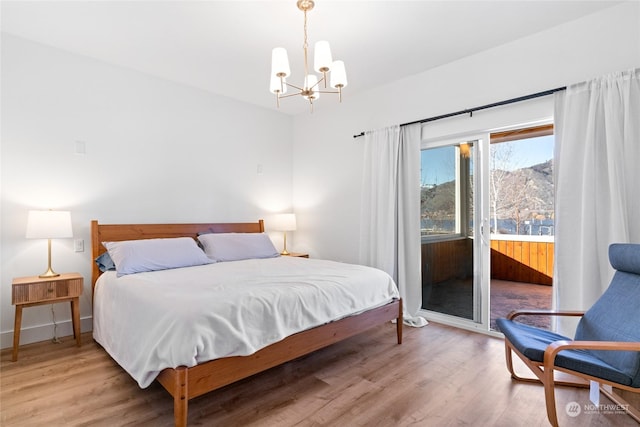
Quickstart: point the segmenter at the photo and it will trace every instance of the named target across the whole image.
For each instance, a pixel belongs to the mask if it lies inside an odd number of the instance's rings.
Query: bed
[[[134,377],[140,384],[156,380],[170,393],[174,401],[174,420],[176,426],[187,426],[188,400],[353,336],[380,324],[395,320],[397,343],[402,344],[402,299],[390,290],[388,295],[370,297],[368,303],[374,306],[347,314],[331,313],[336,318],[311,327],[297,326],[300,330],[281,337],[277,336],[256,351],[250,348],[236,351],[240,355],[218,356],[210,360],[204,360],[211,355],[173,366],[175,360],[169,361],[168,366],[150,376]],[[263,220],[247,223],[138,224],[100,224],[95,220],[91,222],[92,246],[92,261],[106,253],[104,242],[127,242],[154,239],[169,239],[188,237],[195,241],[201,234],[233,235],[240,234],[254,237],[253,233],[265,234]],[[127,371],[136,371],[120,363],[121,356],[114,350],[114,354],[110,353],[109,343],[116,345],[122,340],[127,352],[135,352],[126,340],[131,331],[116,323],[126,314],[115,313],[116,307],[128,306],[126,302],[109,300],[116,291],[107,292],[113,285],[105,283],[119,283],[128,280],[134,283],[155,284],[156,277],[165,276],[151,272],[119,277],[113,270],[103,273],[96,263],[92,262],[92,279],[94,314],[94,338]],[[245,276],[247,271],[271,271],[271,266],[283,266],[291,273],[280,279],[283,283],[292,281],[293,272],[298,272],[298,276],[305,275],[314,264],[324,262],[288,257],[218,263],[168,270],[173,278],[184,277],[185,282],[192,283],[191,274],[211,274],[208,270],[227,271],[227,275],[231,274],[233,265],[241,266]],[[129,313],[141,310],[156,310],[156,314],[146,315],[138,318],[158,317],[159,324],[166,318],[176,321],[176,307],[183,306],[179,296],[168,298],[160,304],[157,296],[147,288],[147,297],[131,296],[133,309],[129,308]],[[184,350],[168,344],[164,349],[162,341],[159,352],[172,355]],[[376,274],[372,268],[343,264],[346,268],[370,274]],[[137,286],[128,285],[119,287],[117,292],[128,292]],[[338,264],[325,261],[330,268],[343,268]],[[367,275],[347,280],[356,283]],[[322,310],[328,312],[340,304],[331,303],[331,309]],[[331,276],[331,284],[334,276],[343,276],[342,272]],[[373,299],[379,299],[384,302],[374,303]],[[270,281],[281,276],[272,275]]]

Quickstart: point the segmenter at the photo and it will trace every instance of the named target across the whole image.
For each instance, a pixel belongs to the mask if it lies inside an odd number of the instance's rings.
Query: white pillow
[[[193,239],[189,237],[174,238],[147,239],[111,242],[102,242],[116,266],[117,276],[141,272],[152,271],[207,264],[216,262],[206,256]]]
[[[264,233],[210,233],[198,235],[198,239],[202,245],[207,256],[217,261],[231,261],[247,259],[266,258],[278,257],[280,255],[274,246],[268,235]]]

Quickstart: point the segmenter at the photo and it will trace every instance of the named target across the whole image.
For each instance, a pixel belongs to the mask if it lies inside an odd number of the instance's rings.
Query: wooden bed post
[[[174,421],[175,427],[187,427],[188,405],[188,370],[185,366],[181,366],[175,369],[174,400]]]

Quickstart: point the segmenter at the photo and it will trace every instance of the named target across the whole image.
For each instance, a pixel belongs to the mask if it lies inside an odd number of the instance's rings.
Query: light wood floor
[[[405,328],[405,339],[402,345],[395,344],[395,325],[388,324],[323,350],[190,401],[189,426],[543,426],[547,426],[543,392],[540,385],[513,383],[504,367],[503,340],[432,323],[423,329]],[[83,347],[76,348],[71,337],[64,338],[62,344],[40,343],[21,346],[18,362],[11,362],[10,348],[2,351],[0,366],[0,425],[5,426],[172,426],[172,398],[156,383],[143,390],[92,340],[90,334],[83,334]],[[638,426],[631,418],[624,414],[583,413],[573,419],[563,409],[573,400],[583,406],[589,403],[587,389],[564,388],[557,395],[561,426]],[[603,397],[601,403],[610,403]]]

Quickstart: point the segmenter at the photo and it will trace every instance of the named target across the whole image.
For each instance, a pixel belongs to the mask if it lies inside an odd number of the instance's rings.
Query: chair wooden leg
[[[544,370],[542,382],[543,382],[545,394],[545,400],[547,412],[548,419],[552,426],[558,427],[558,422],[555,398],[554,369],[546,368]]]
[[[505,338],[505,351],[506,365],[508,370],[511,375],[512,379],[518,377],[516,376],[513,368],[512,353],[512,352],[507,340]]]
[[[508,341],[505,339],[505,353],[506,365],[512,379],[523,382],[528,382],[540,384],[542,382],[538,379],[522,377],[516,374],[513,365],[513,353],[515,350],[510,346]],[[534,367],[527,364],[534,374],[536,372]]]

